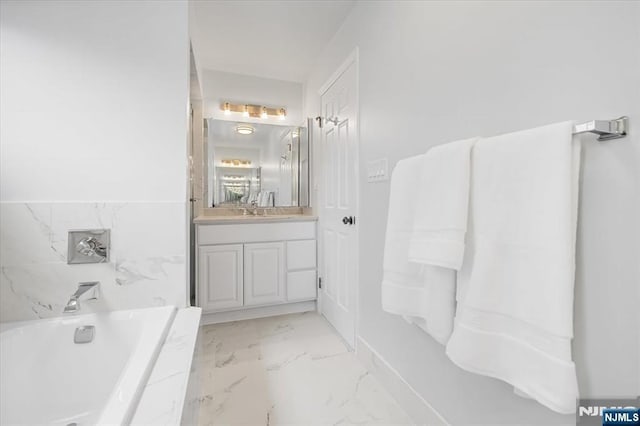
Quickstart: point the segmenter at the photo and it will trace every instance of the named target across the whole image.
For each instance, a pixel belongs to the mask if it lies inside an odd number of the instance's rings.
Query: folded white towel
[[[417,203],[415,207],[414,226],[409,248],[409,261],[421,263],[459,270],[462,265],[464,252],[464,242],[467,224],[470,177],[470,160],[471,150],[478,138],[473,138],[436,146],[429,150],[422,158],[421,174],[418,186],[419,190]]]
[[[455,306],[455,271],[435,266],[424,265],[410,262],[408,258],[409,241],[413,232],[413,223],[420,171],[423,164],[423,155],[399,161],[392,174],[383,268],[382,297],[382,306],[385,311],[402,316],[421,327],[441,343],[445,344],[452,331]]]
[[[575,368],[571,355],[571,341],[573,334],[573,298],[580,143],[572,137],[572,123],[566,122],[482,140],[475,145],[472,154],[471,200],[464,263],[458,275],[456,320],[454,331],[447,345],[447,353],[451,360],[464,369],[504,380],[551,409],[561,413],[574,413],[578,392]]]

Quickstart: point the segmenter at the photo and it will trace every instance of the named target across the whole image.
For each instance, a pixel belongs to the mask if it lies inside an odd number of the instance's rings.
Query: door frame
[[[359,302],[360,272],[359,268],[360,250],[360,234],[359,230],[360,216],[360,121],[360,109],[359,88],[360,84],[359,61],[359,48],[356,46],[341,64],[336,69],[320,88],[317,92],[319,99],[320,117],[323,113],[322,102],[322,97],[329,89],[344,73],[352,64],[355,68],[355,86],[354,113],[356,120],[355,126],[356,150],[354,161],[355,173],[355,188],[356,206],[355,210],[356,224],[354,228],[356,244],[355,256],[356,272],[354,313],[354,345],[353,350],[357,351],[359,331]],[[320,228],[317,234],[318,236],[318,269],[321,273],[324,277],[324,241],[322,237],[323,233]],[[322,314],[322,308],[324,289],[318,289],[318,311]],[[324,161],[324,134],[320,130],[321,142],[321,156],[320,161]],[[320,227],[324,224],[322,216],[322,209],[318,208],[318,215],[320,219],[318,223]],[[322,185],[323,179],[319,179],[318,185]],[[320,200],[316,199],[318,205]]]

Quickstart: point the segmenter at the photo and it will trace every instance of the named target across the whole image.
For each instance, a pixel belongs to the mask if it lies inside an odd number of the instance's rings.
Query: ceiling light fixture
[[[223,109],[224,111],[224,115],[226,115],[226,116],[230,115],[231,111],[230,103],[225,101]]]
[[[286,116],[286,110],[284,108],[280,108],[278,115],[280,120],[285,120]]]
[[[263,119],[269,118],[268,117],[267,108],[263,106],[262,108],[261,117]]]
[[[248,125],[238,125],[235,129],[235,131],[239,134],[244,135],[248,135],[253,134],[255,130],[252,126]]]
[[[247,105],[244,106],[243,117],[248,118],[250,116],[249,111],[249,106]]]

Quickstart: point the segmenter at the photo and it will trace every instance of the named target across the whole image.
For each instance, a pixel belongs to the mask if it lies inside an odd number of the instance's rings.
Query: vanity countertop
[[[303,221],[317,221],[318,217],[313,215],[303,214],[264,215],[249,215],[231,215],[209,216],[199,216],[193,219],[195,224],[204,225],[229,224],[258,223],[298,222]]]

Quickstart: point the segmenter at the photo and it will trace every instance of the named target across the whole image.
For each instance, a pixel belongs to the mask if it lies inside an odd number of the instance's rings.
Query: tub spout
[[[79,283],[77,291],[73,294],[64,309],[63,313],[74,313],[80,310],[80,305],[79,301],[80,297],[86,294],[86,300],[94,300],[99,298],[100,282],[95,281],[93,282],[83,282]]]

